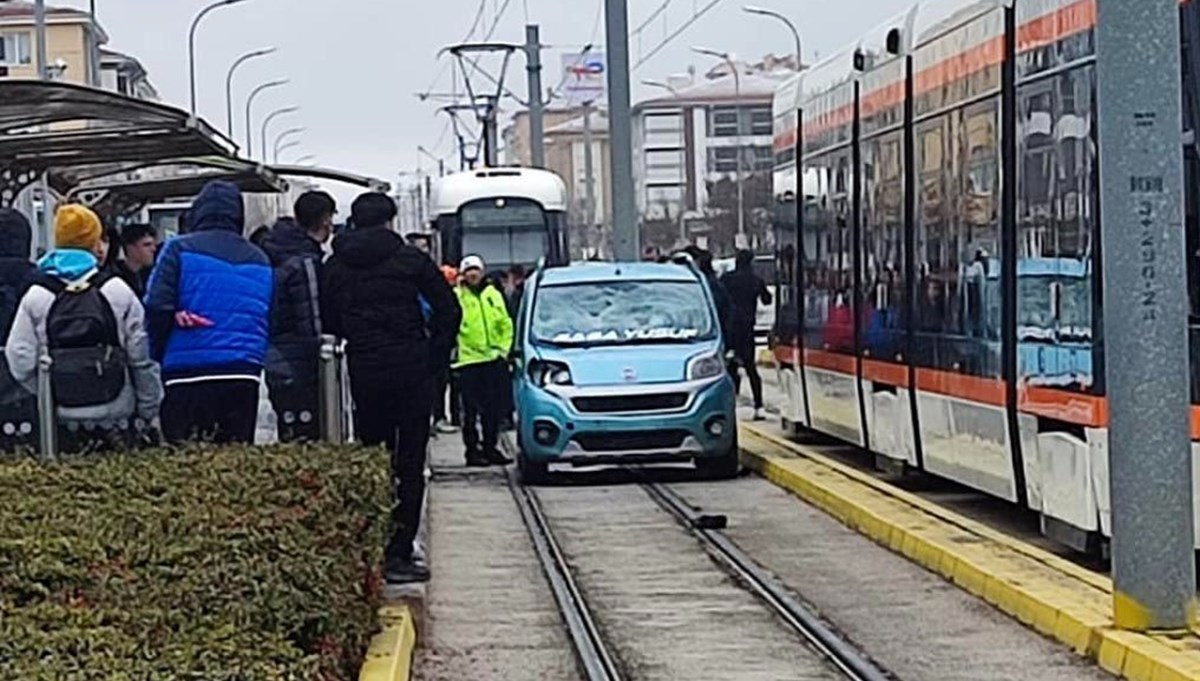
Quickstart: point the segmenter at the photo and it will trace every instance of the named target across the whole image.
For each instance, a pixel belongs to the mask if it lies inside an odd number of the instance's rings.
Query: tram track
[[[520,485],[514,469],[507,472],[507,482],[560,612],[563,618],[577,658],[587,681],[619,681],[624,678],[599,629],[581,592],[534,489]]]
[[[685,500],[667,485],[642,480],[639,485],[659,506],[695,537],[735,580],[767,606],[798,635],[846,677],[852,681],[892,681],[893,677],[881,669],[864,654],[847,641],[818,615],[791,595],[785,585],[762,568],[722,532],[727,520],[724,516],[699,513]]]
[[[722,532],[725,517],[701,514],[668,485],[646,480],[640,471],[626,469],[640,489],[665,513],[694,538],[727,576],[768,610],[792,632],[814,657],[824,660],[839,677],[857,681],[893,681],[894,677],[879,667],[818,615],[792,595],[784,584],[761,567]],[[588,681],[635,678],[623,670],[614,646],[607,641],[597,622],[597,617],[582,590],[535,488],[522,486],[512,470],[507,473],[507,483],[561,615],[581,671]]]

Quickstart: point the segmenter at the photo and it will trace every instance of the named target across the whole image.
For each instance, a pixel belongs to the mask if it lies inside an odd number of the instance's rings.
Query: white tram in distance
[[[777,203],[786,206],[777,221],[781,294],[776,326],[776,361],[788,398],[785,422],[833,436],[871,451],[882,466],[925,471],[1037,511],[1046,535],[1080,550],[1102,550],[1111,531],[1108,473],[1108,409],[1102,328],[1095,0],[932,0],[921,3],[780,87],[774,105]],[[1191,346],[1193,459],[1200,457],[1200,243],[1197,227],[1197,152],[1191,143],[1182,149],[1188,177],[1187,221]],[[1185,130],[1196,131],[1200,104],[1200,1],[1181,1]]]
[[[433,227],[441,261],[456,267],[465,255],[481,255],[490,270],[502,270],[518,264],[530,269],[543,259],[551,266],[568,264],[570,258],[567,216],[569,201],[565,183],[554,173],[539,169],[507,167],[466,171],[441,178],[434,183],[431,200],[434,211]]]

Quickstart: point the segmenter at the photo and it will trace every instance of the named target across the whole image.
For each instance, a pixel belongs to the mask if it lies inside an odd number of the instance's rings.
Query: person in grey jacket
[[[18,306],[4,350],[12,377],[31,392],[36,391],[39,357],[48,345],[47,320],[57,295],[51,290],[55,280],[67,286],[81,285],[99,278],[99,257],[102,253],[102,230],[99,219],[87,207],[68,205],[59,209],[55,219],[56,249],[39,261],[37,276]],[[157,419],[163,393],[158,365],[150,357],[143,307],[127,284],[118,277],[99,279],[100,293],[109,306],[116,321],[117,339],[125,355],[127,370],[124,386],[116,398],[106,404],[68,408],[60,406],[57,413],[59,425],[71,431],[118,437],[130,434],[139,419],[146,428]]]

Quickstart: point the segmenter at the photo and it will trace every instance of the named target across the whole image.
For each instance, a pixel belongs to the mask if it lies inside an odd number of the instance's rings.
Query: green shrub
[[[221,680],[294,679],[330,681],[354,679],[375,623],[379,597],[379,570],[390,493],[386,455],[379,451],[292,446],[267,449],[240,448],[146,453],[45,466],[29,460],[0,461],[0,679],[188,679]]]

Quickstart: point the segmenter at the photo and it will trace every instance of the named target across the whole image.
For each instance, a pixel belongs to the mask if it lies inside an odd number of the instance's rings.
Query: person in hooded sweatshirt
[[[51,375],[60,426],[81,434],[79,442],[64,442],[64,449],[85,449],[122,440],[129,443],[136,430],[129,428],[139,418],[146,427],[157,418],[162,395],[159,369],[150,356],[143,309],[132,290],[119,278],[101,273],[100,263],[105,247],[100,219],[86,207],[70,204],[59,207],[54,220],[55,249],[39,261],[37,274],[17,308],[5,347],[5,356],[13,377],[31,392],[36,392],[39,358],[45,348],[53,360]]]
[[[739,368],[745,372],[750,382],[754,401],[754,420],[763,420],[763,388],[757,365],[755,332],[758,305],[772,305],[773,298],[764,280],[753,271],[754,254],[747,250],[739,250],[736,256],[735,270],[724,275],[720,281],[732,300],[732,314],[729,326],[730,335],[726,340],[726,345],[733,351],[734,361],[729,364],[729,368],[737,389],[740,393],[740,377]]]
[[[36,268],[30,260],[32,237],[31,225],[24,215],[14,209],[0,208],[0,344],[7,339],[18,307],[36,273]],[[4,355],[0,352],[0,416],[0,429],[6,424],[12,424],[12,436],[20,436],[21,424],[29,424],[28,431],[19,439],[26,440],[32,435],[32,425],[36,420],[36,400],[34,395],[12,377]],[[0,450],[19,443],[9,438],[7,432],[0,436]]]
[[[315,441],[320,440],[318,377],[318,359],[323,328],[320,312],[320,275],[324,253],[321,246],[332,234],[336,203],[329,194],[322,192],[305,192],[294,204],[295,220],[285,218],[278,222],[261,243],[275,269],[275,287],[271,318],[271,339],[267,357],[266,378],[272,404],[277,416],[280,440],[286,442],[302,440]]]
[[[244,209],[240,189],[228,181],[212,181],[204,187],[194,201],[188,217],[189,233],[166,242],[149,282],[145,303],[153,357],[161,363],[166,394],[162,410],[163,435],[174,444],[197,438],[218,443],[252,443],[256,430],[260,381],[267,353],[274,276],[268,257],[244,237]]]
[[[425,490],[425,469],[434,378],[447,366],[462,316],[454,294],[429,255],[409,245],[391,227],[397,213],[395,202],[382,193],[366,193],[354,201],[351,211],[354,229],[335,238],[332,257],[325,263],[321,318],[328,332],[345,339],[357,432],[367,446],[384,445],[389,448],[396,500],[392,513],[392,534],[386,549],[385,577],[392,583],[428,581],[429,569],[413,554]],[[429,307],[428,319],[422,311],[422,297]]]

